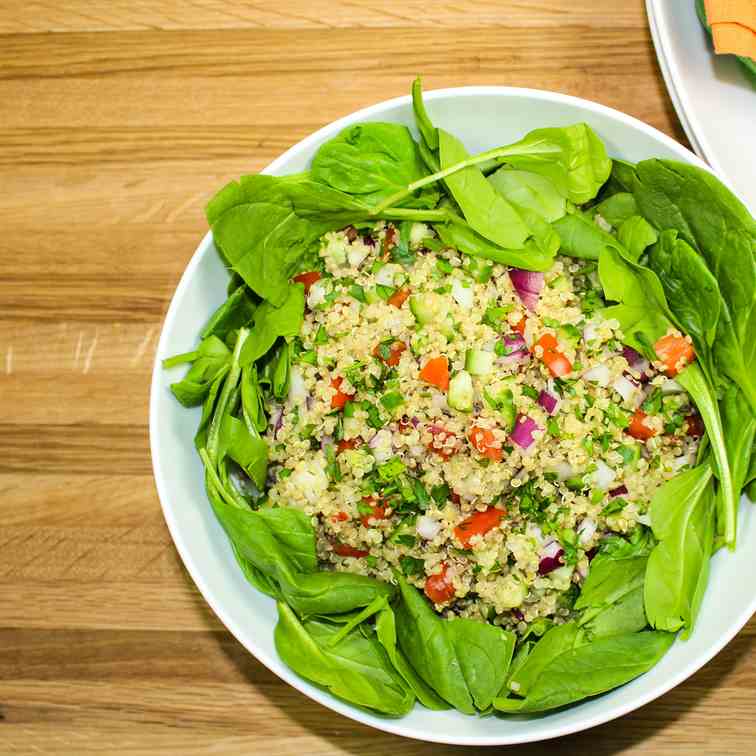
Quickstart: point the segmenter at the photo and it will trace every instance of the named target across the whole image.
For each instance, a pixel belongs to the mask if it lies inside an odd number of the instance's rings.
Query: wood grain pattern
[[[410,755],[471,753],[470,749],[424,744],[375,732],[332,713],[282,683],[235,642],[206,605],[182,567],[164,523],[151,477],[147,422],[149,379],[161,321],[176,283],[204,231],[203,203],[219,185],[242,172],[258,170],[296,141],[333,119],[378,100],[406,93],[410,79],[420,70],[429,88],[470,84],[508,84],[564,91],[618,107],[684,141],[657,68],[641,2],[569,0],[426,2],[422,0],[261,0],[229,4],[223,0],[0,0],[0,549],[0,753],[108,754],[209,753]],[[713,662],[669,694],[628,717],[590,732],[590,750],[596,754],[749,754],[754,740],[751,711],[756,703],[754,621]],[[584,754],[587,736],[574,736],[557,744],[564,754]],[[552,753],[553,743],[519,747],[523,755]]]

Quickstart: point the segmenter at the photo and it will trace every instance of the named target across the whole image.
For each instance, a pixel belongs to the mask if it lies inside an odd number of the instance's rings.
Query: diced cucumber
[[[364,289],[365,299],[368,304],[373,304],[382,301],[382,299],[378,293],[375,287],[369,287]]]
[[[551,288],[558,291],[568,291],[570,288],[570,284],[566,276],[560,275],[551,281],[548,285]]]
[[[514,428],[516,417],[516,411],[513,391],[509,386],[505,385],[494,394],[484,391],[484,397],[491,408],[497,410],[501,415],[503,427],[507,432],[511,432]]]
[[[445,320],[449,305],[448,299],[438,294],[431,292],[427,292],[420,295],[412,295],[409,300],[410,309],[419,324],[424,325]]]
[[[489,374],[492,370],[495,356],[493,352],[489,352],[473,349],[468,349],[465,358],[465,370],[472,375],[484,375]]]
[[[449,385],[447,399],[449,406],[463,412],[471,412],[473,408],[473,398],[474,394],[471,374],[464,370],[459,372],[451,378]]]
[[[481,258],[467,256],[463,264],[463,268],[477,283],[486,283],[491,279],[494,265]]]
[[[411,351],[417,356],[421,356],[427,347],[429,342],[428,337],[425,333],[415,333],[410,340],[410,345]]]

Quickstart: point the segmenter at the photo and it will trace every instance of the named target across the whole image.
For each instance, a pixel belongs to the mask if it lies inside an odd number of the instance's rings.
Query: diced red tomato
[[[293,281],[304,285],[305,294],[309,293],[311,286],[316,282],[321,279],[321,273],[317,271],[310,272],[307,272],[294,276]]]
[[[365,557],[369,555],[369,551],[358,549],[343,543],[335,543],[333,547],[334,552],[339,556],[361,558]]]
[[[332,522],[343,522],[349,520],[349,516],[345,511],[340,511],[331,517]]]
[[[627,432],[636,439],[643,440],[648,440],[657,434],[657,431],[645,424],[645,421],[648,417],[646,413],[639,409],[637,409],[631,419]]]
[[[352,450],[356,448],[362,444],[362,438],[357,437],[350,439],[343,439],[337,442],[336,454],[338,455],[344,451],[348,450]]]
[[[428,577],[425,583],[424,590],[427,597],[435,604],[443,604],[451,600],[455,596],[455,591],[452,583],[448,576],[447,565],[443,564],[441,572]]]
[[[398,243],[398,235],[397,231],[393,226],[389,226],[386,231],[382,245],[382,258],[385,260],[389,259],[391,250]]]
[[[387,303],[397,308],[401,308],[404,303],[411,294],[411,289],[408,287],[401,287],[388,298]]]
[[[538,340],[537,345],[541,347],[543,351],[541,359],[554,377],[561,377],[567,375],[572,372],[572,364],[558,348],[558,341],[554,335],[546,333]]]
[[[430,425],[427,429],[433,436],[432,440],[428,445],[428,449],[439,455],[442,459],[447,460],[459,451],[456,436],[453,432],[448,431],[442,427],[437,425]]]
[[[447,391],[449,386],[449,374],[448,361],[445,356],[440,356],[429,360],[421,370],[419,374],[421,380],[436,386],[443,391]]]
[[[389,355],[386,359],[381,353],[381,345],[379,344],[374,347],[372,354],[385,362],[388,366],[393,367],[398,365],[400,361],[401,355],[407,348],[407,343],[397,340],[395,340],[389,347]]]
[[[343,378],[339,376],[331,380],[330,386],[336,390],[336,392],[331,400],[331,407],[335,409],[343,409],[346,403],[354,398],[354,394],[347,394],[340,391],[340,387],[343,382]]]
[[[680,371],[684,367],[695,359],[695,352],[692,345],[685,336],[670,334],[659,339],[654,346],[655,351],[660,361],[664,363],[666,376],[675,377]]]
[[[526,327],[526,318],[523,316],[513,327],[514,330],[524,336],[525,331]]]
[[[362,499],[363,505],[371,507],[372,512],[364,514],[360,517],[362,524],[366,527],[370,527],[370,519],[377,520],[385,519],[387,515],[387,507],[379,500],[377,500],[372,497],[365,497]]]
[[[454,530],[454,535],[462,544],[464,548],[470,548],[470,539],[476,535],[484,535],[491,530],[498,526],[507,512],[494,507],[490,507],[483,511],[478,511],[474,513],[457,526]]]
[[[703,436],[705,429],[701,416],[696,413],[692,413],[685,418],[687,433],[689,436],[697,438]]]
[[[497,462],[501,461],[503,454],[501,445],[495,438],[494,433],[490,430],[476,426],[472,426],[469,435],[469,439],[474,448],[482,455],[492,461]]]
[[[454,504],[459,505],[461,502],[461,498],[456,492],[452,491],[451,490],[449,497]]]

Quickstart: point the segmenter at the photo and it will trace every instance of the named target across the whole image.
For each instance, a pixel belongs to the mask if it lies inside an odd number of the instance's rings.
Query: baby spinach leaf
[[[255,312],[253,326],[241,352],[240,363],[244,366],[250,365],[268,352],[279,336],[289,341],[297,336],[300,330],[304,315],[304,287],[300,284],[293,284],[288,286],[286,297],[279,307],[269,302],[263,302]]]
[[[288,396],[290,384],[291,352],[288,341],[284,341],[278,347],[274,356],[274,367],[272,373],[272,384],[273,396],[279,400],[283,400]]]
[[[630,257],[634,261],[638,261],[640,257],[647,247],[655,243],[658,237],[657,233],[654,229],[642,216],[634,215],[621,223],[617,230],[617,237],[619,242],[627,251]]]
[[[484,711],[504,685],[514,646],[514,635],[496,626],[463,618],[444,620],[436,614],[419,592],[400,578],[399,582],[401,598],[396,617],[396,626],[400,647],[420,677],[444,699],[465,713],[474,713],[476,706]]]
[[[376,636],[388,655],[394,667],[404,679],[421,704],[430,710],[448,710],[451,706],[438,696],[430,686],[426,684],[409,663],[403,652],[397,646],[396,623],[395,615],[390,606],[386,606],[378,614],[375,626]]]
[[[558,192],[552,183],[546,178],[536,173],[513,169],[505,166],[499,169],[486,179],[503,197],[521,207],[527,208],[536,213],[550,223],[554,222],[566,214],[566,201],[564,196]]]
[[[302,556],[295,551],[291,554],[287,545],[276,537],[275,533],[259,512],[235,506],[220,500],[213,502],[213,510],[235,548],[241,556],[266,576],[277,581],[282,574],[291,572],[297,568],[300,558],[304,559],[303,565],[309,563],[309,555]]]
[[[229,266],[241,275],[247,285],[261,297],[269,301],[274,306],[281,306],[289,293],[289,280],[297,269],[300,260],[319,237],[319,229],[296,215],[288,204],[265,202],[257,202],[234,206],[223,213],[213,226],[213,233],[216,246]]]
[[[246,202],[274,202],[291,207],[297,216],[313,224],[313,234],[319,236],[327,231],[341,228],[351,223],[359,223],[370,216],[370,208],[360,199],[314,179],[310,170],[299,174],[276,177],[262,174],[253,174],[242,176],[239,181]]]
[[[414,81],[412,87],[412,96],[413,110],[416,124],[425,145],[432,151],[437,150],[439,142],[437,130],[433,125],[427,113],[423,99],[421,78],[417,77]]]
[[[674,634],[654,631],[636,633],[600,638],[590,643],[567,649],[555,657],[543,668],[524,699],[498,698],[494,700],[494,708],[511,713],[545,711],[566,705],[588,697],[600,694],[624,684],[652,668],[667,651],[675,639]]]
[[[466,223],[462,220],[454,219],[446,224],[435,224],[434,228],[445,245],[456,248],[470,256],[492,260],[507,265],[529,270],[542,271],[548,270],[552,266],[556,248],[552,247],[545,250],[538,247],[533,239],[529,239],[522,249],[506,249],[491,242],[476,232]]]
[[[242,285],[236,288],[227,299],[212,315],[202,330],[200,335],[204,339],[212,335],[216,336],[222,340],[231,332],[242,327],[248,326],[251,322],[256,306],[246,286]]]
[[[230,359],[229,362],[221,369],[212,382],[205,398],[203,405],[200,422],[194,440],[195,446],[198,450],[207,446],[207,428],[213,416],[218,397],[224,384],[227,375],[231,368]]]
[[[651,345],[667,332],[670,326],[663,290],[654,273],[646,268],[630,261],[619,244],[604,247],[599,257],[598,268],[599,277],[606,299],[621,303],[617,306],[607,308],[604,312],[605,318],[614,318],[618,320],[623,333],[625,342],[650,358],[655,358],[655,354],[650,354]]]
[[[311,519],[299,509],[285,507],[261,507],[257,512],[260,518],[268,527],[285,550],[289,558],[297,569],[303,572],[316,572],[318,563],[315,544],[315,534]]]
[[[279,581],[282,593],[287,603],[299,613],[305,615],[342,613],[366,606],[379,597],[392,598],[394,591],[393,586],[370,577],[353,573],[328,571],[322,571],[306,573],[299,572],[282,575]]]
[[[688,634],[692,628],[707,580],[714,533],[714,510],[710,482],[712,471],[708,465],[699,465],[678,475],[661,486],[652,497],[650,512],[653,531],[659,542],[649,557],[644,599],[649,622],[656,629],[673,632],[685,627]]]
[[[427,174],[416,144],[407,128],[398,124],[388,123],[363,123],[348,127],[335,137],[322,145],[313,158],[311,170],[313,179],[355,196],[368,205],[374,207]],[[438,190],[428,186],[396,203],[402,207],[433,208],[438,200]]]
[[[190,407],[202,404],[216,378],[227,370],[231,357],[231,352],[225,344],[216,336],[212,335],[204,339],[195,351],[175,356],[164,360],[163,366],[168,368],[191,361],[191,367],[182,381],[171,384],[171,390],[183,406]]]
[[[591,563],[588,575],[583,584],[580,595],[575,603],[575,610],[586,610],[584,618],[589,619],[604,607],[615,603],[636,589],[643,586],[648,554],[624,556],[622,551],[613,553],[609,552],[599,553]]]
[[[464,713],[473,714],[475,709],[453,641],[445,629],[445,623],[416,589],[400,578],[399,585],[401,600],[396,611],[396,628],[400,648],[421,678],[442,698]]]
[[[508,684],[509,689],[521,697],[526,697],[546,668],[561,655],[574,647],[579,641],[580,630],[575,622],[571,622],[555,626],[548,630],[535,645],[524,662],[510,678]],[[495,700],[493,705],[498,708]]]
[[[316,571],[315,536],[310,519],[300,511],[290,508],[251,510],[232,505],[222,500],[213,500],[213,510],[240,555],[268,578],[275,580],[281,594],[292,608],[304,615],[321,615],[340,614],[366,606],[379,597],[391,598],[394,589],[387,584],[366,576],[344,572]]]
[[[712,349],[717,329],[722,301],[717,282],[700,255],[688,244],[678,237],[677,231],[670,229],[661,232],[658,242],[651,247],[648,257],[648,266],[656,273],[663,288],[669,306],[680,329],[692,338],[697,355],[706,367],[706,371],[712,380],[717,373],[712,361]]]
[[[274,636],[277,651],[285,663],[301,676],[329,689],[332,694],[354,704],[388,716],[402,716],[411,710],[415,697],[402,678],[392,666],[383,648],[374,636],[365,634],[358,628],[353,629],[334,644],[330,642],[339,631],[339,626],[320,620],[313,619],[302,622],[286,604],[278,602],[279,617]]]
[[[451,641],[458,659],[465,682],[476,707],[483,712],[490,707],[494,699],[502,689],[505,683],[514,648],[515,638],[513,634],[494,625],[465,618],[458,617],[446,621],[444,629]]]
[[[700,251],[709,269],[718,282],[722,300],[715,354],[718,368],[740,386],[752,408],[756,413],[756,340],[751,337],[756,331],[756,222],[745,207],[711,174],[693,166],[672,161],[652,159],[637,164],[638,180],[633,192],[640,211],[658,230],[673,229],[686,241]]]
[[[613,246],[617,243],[615,237],[599,228],[593,220],[579,211],[574,213],[565,215],[552,224],[561,242],[560,253],[573,257],[598,260],[601,252],[604,248]]]
[[[540,174],[552,182],[559,192],[575,204],[582,204],[595,197],[599,189],[609,176],[611,169],[611,161],[607,156],[603,142],[588,125],[581,123],[569,126],[537,129],[528,133],[522,140],[504,148],[498,148],[492,156],[516,168]]]
[[[231,547],[237,562],[242,572],[249,583],[254,587],[264,593],[278,600],[282,599],[276,580],[270,577],[253,565],[250,561],[243,557],[233,542],[231,542]]]
[[[644,629],[648,625],[644,608],[644,587],[640,585],[628,592],[615,602],[604,606],[595,613],[586,612],[579,622],[581,626],[591,639],[637,632]]]
[[[611,225],[615,227],[619,226],[624,221],[637,214],[637,206],[634,197],[630,191],[619,191],[609,196],[597,204],[593,209],[594,214],[598,214]]]
[[[267,418],[265,412],[265,404],[262,391],[258,382],[257,367],[253,364],[242,368],[242,375],[240,381],[241,389],[242,413],[245,423],[251,432],[263,433],[267,427]]]
[[[219,440],[218,459],[218,465],[222,464],[224,457],[227,455],[237,463],[255,484],[260,491],[264,490],[268,463],[268,444],[256,434],[251,434],[245,423],[233,416],[227,415],[223,419]]]
[[[735,384],[729,384],[726,389],[719,404],[724,440],[732,478],[733,493],[738,500],[741,491],[747,484],[752,473],[754,459],[752,450],[756,433],[756,419],[742,393]],[[717,493],[717,508],[720,513],[727,507],[722,486]],[[719,517],[720,522],[725,518]]]
[[[477,166],[472,165],[445,177],[445,183],[454,199],[459,205],[470,227],[485,238],[504,248],[521,249],[530,235],[530,231],[517,212],[507,200],[490,185]],[[460,141],[443,129],[438,129],[440,162],[442,170],[469,159],[469,155]]]
[[[599,199],[603,201],[619,193],[632,193],[638,180],[635,168],[635,164],[615,158],[611,160],[612,165],[610,175],[606,182],[602,187],[599,194]],[[637,209],[630,213],[631,214],[637,214]]]
[[[718,494],[721,505],[717,507],[717,529],[730,549],[735,547],[739,493],[735,488],[730,467],[717,400],[714,390],[698,364],[695,362],[690,364],[676,376],[677,382],[683,386],[695,403],[703,421],[714,460],[716,464],[715,471],[719,481],[720,489]]]

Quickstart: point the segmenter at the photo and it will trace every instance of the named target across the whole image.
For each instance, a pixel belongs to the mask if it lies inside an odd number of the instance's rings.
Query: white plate
[[[385,731],[424,740],[471,745],[509,744],[550,738],[589,728],[624,714],[656,698],[692,674],[728,642],[756,610],[756,589],[748,576],[756,574],[756,519],[751,506],[741,506],[739,548],[734,554],[720,553],[713,560],[710,588],[705,597],[698,625],[690,641],[677,643],[653,670],[622,688],[576,706],[537,717],[482,718],[466,716],[455,711],[433,712],[418,706],[406,717],[394,720],[371,715],[338,700],[295,675],[278,659],[272,638],[276,615],[274,601],[250,587],[238,568],[224,532],[216,520],[204,493],[202,467],[192,443],[200,412],[183,409],[168,390],[183,370],[162,371],[159,361],[168,356],[194,348],[198,333],[213,310],[223,302],[228,277],[207,233],[183,274],[169,308],[159,343],[152,382],[150,406],[150,435],[155,480],[167,523],[183,562],[210,606],[235,637],[269,669],[309,697],[346,716]],[[427,96],[428,111],[434,122],[455,132],[472,152],[515,141],[528,131],[545,125],[557,126],[586,121],[601,135],[611,155],[634,161],[654,156],[678,159],[705,167],[693,154],[657,130],[615,110],[577,98],[541,91],[501,87],[472,87],[431,92]],[[374,105],[329,125],[297,144],[267,168],[269,174],[286,174],[303,170],[319,145],[355,121],[376,120],[413,124],[409,96]]]
[[[717,56],[696,14],[693,0],[646,0],[646,7],[657,56],[671,98],[684,129],[693,147],[740,195],[752,214],[756,214],[756,92],[734,56]]]

